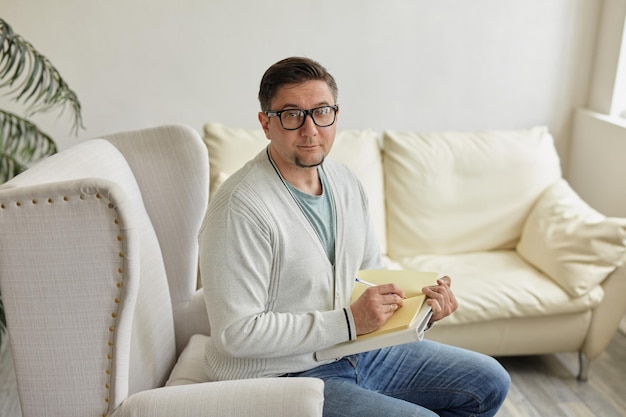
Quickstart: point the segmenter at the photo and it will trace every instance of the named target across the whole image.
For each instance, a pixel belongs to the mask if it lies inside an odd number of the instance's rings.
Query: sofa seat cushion
[[[589,310],[600,303],[604,295],[603,287],[597,286],[583,296],[573,298],[555,282],[521,258],[515,250],[502,250],[500,251],[479,252],[457,255],[432,255],[400,260],[400,265],[405,268],[427,271],[436,271],[443,275],[449,275],[452,280],[452,288],[459,303],[459,309],[449,317],[441,321],[441,325],[463,324],[502,319],[566,314]]]
[[[510,131],[424,133],[389,131],[383,133],[383,160],[387,200],[388,230],[388,254],[395,259],[417,256],[423,254],[445,254],[514,248],[521,234],[524,222],[537,198],[551,184],[561,177],[560,162],[551,136],[544,126],[526,130]]]

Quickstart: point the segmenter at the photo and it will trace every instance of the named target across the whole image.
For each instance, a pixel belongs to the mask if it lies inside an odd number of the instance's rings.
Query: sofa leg
[[[579,381],[586,382],[588,379],[588,375],[590,364],[590,362],[586,356],[582,351],[579,351],[579,373],[577,378]]]

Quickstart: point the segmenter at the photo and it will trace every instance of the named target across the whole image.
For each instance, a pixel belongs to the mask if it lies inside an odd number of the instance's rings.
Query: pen
[[[374,287],[378,285],[370,282],[360,279],[357,276],[355,279],[356,283],[357,282],[370,287]],[[406,298],[406,297],[407,296],[403,297]]]
[[[359,283],[363,284],[367,286],[373,287],[377,285],[364,280],[362,280],[357,277],[356,279],[355,277],[355,281]]]

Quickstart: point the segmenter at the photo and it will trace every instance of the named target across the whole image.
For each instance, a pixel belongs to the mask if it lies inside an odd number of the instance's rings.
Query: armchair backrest
[[[207,203],[208,187],[208,165],[206,149],[195,131],[185,127],[172,126],[125,133],[87,141],[50,157],[0,187],[0,289],[3,295],[23,416],[103,415],[114,409],[131,394],[163,385],[176,359],[175,312],[190,301],[195,288],[197,264],[197,232]]]
[[[193,334],[200,333],[209,335],[209,324],[202,290],[196,290],[198,281],[198,233],[208,204],[209,182],[209,165],[207,148],[196,131],[184,126],[164,126],[156,128],[114,134],[105,138],[121,152],[132,170],[142,195],[143,203],[152,223],[160,245],[169,287],[176,333],[176,351],[180,354]]]

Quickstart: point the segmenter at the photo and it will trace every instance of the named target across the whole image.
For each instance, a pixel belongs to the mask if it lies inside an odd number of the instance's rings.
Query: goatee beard
[[[325,158],[325,156],[322,156],[321,160],[317,163],[313,164],[303,164],[297,156],[295,159],[295,165],[301,168],[311,168],[316,167],[320,165],[324,162]]]

